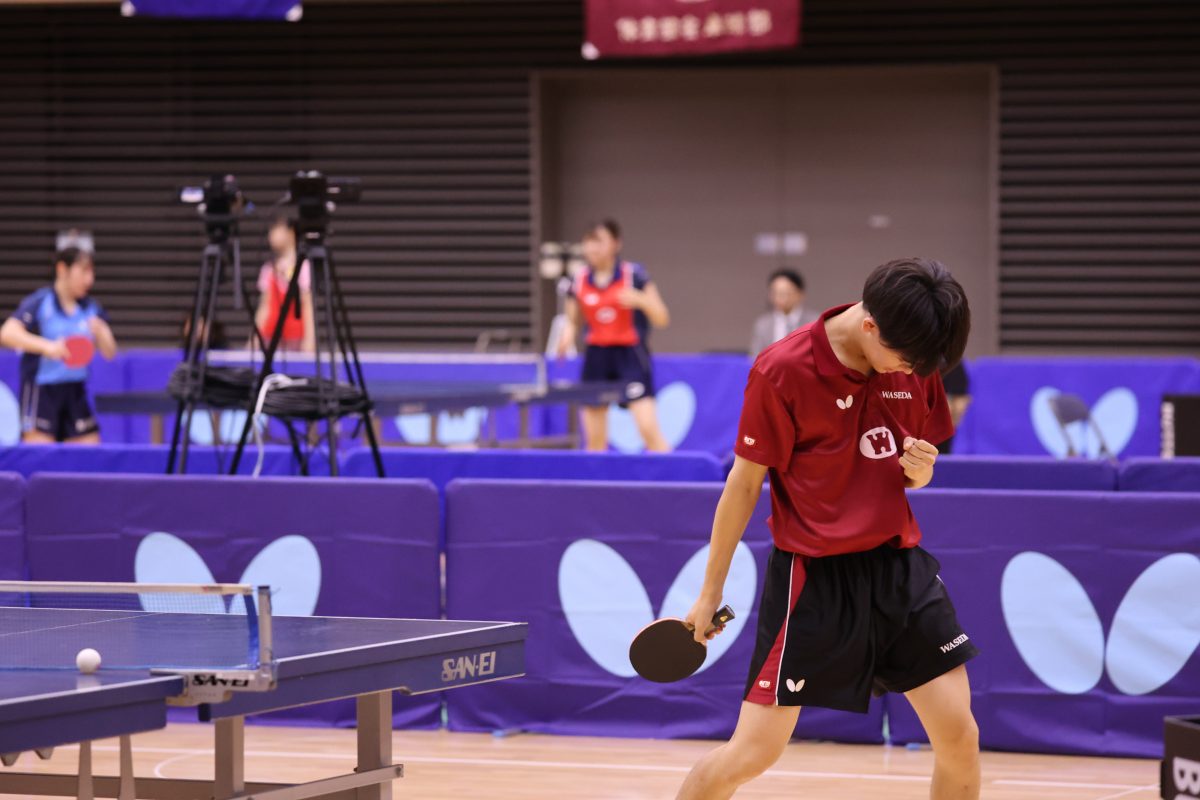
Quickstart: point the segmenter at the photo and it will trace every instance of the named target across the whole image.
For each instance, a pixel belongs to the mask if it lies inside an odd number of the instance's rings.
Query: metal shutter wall
[[[205,234],[195,211],[174,203],[176,188],[215,172],[233,171],[263,217],[243,224],[243,261],[251,285],[264,257],[267,212],[296,168],[319,167],[328,174],[363,177],[363,202],[339,209],[332,239],[360,344],[372,347],[469,345],[483,329],[507,328],[527,337],[530,327],[530,189],[528,62],[542,48],[564,51],[577,34],[539,16],[540,5],[311,5],[304,24],[210,24],[121,18],[114,7],[65,9],[0,8],[0,305],[7,309],[48,277],[54,230],[75,225],[94,229],[98,252],[97,289],[125,344],[173,344],[190,300]],[[246,335],[245,317],[227,309],[223,316],[237,342]]]
[[[129,344],[172,341],[202,244],[199,222],[169,203],[172,187],[216,169],[233,169],[260,206],[269,203],[298,165],[364,177],[364,202],[340,213],[335,241],[359,336],[370,346],[465,345],[486,327],[530,328],[530,161],[528,77],[532,68],[580,66],[581,0],[530,2],[424,2],[354,5],[309,3],[301,25],[193,24],[120,19],[113,7],[69,9],[0,8],[0,301],[6,307],[43,279],[53,230],[77,222],[93,226],[101,253],[100,294]],[[1170,0],[805,0],[804,49],[794,53],[657,62],[645,66],[986,62],[1000,67],[1000,340],[1005,351],[1195,351],[1200,336],[1200,2]],[[243,233],[250,270],[262,224],[248,224]]]

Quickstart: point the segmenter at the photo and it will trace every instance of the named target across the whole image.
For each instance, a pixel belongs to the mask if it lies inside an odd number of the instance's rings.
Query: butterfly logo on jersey
[[[836,399],[836,404],[839,409],[846,410],[850,408],[853,404],[853,395],[848,395],[844,400],[840,398]]]
[[[571,631],[582,648],[595,663],[613,675],[629,678],[637,675],[629,660],[629,644],[637,632],[655,619],[654,609],[644,584],[627,560],[609,545],[593,539],[583,539],[570,544],[559,563],[558,585],[561,608]],[[689,559],[674,579],[660,607],[658,616],[684,618],[702,587],[709,549],[706,544]],[[734,553],[724,591],[724,601],[736,608],[752,608],[757,588],[757,566],[749,547],[740,542]],[[729,622],[723,634],[709,641],[707,659],[697,672],[710,668],[737,640],[750,615],[742,615]]]

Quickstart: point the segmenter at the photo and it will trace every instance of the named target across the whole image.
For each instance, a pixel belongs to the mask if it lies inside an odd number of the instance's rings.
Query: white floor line
[[[1130,789],[1120,792],[1103,796],[1096,800],[1117,800],[1117,798],[1125,797],[1140,791],[1155,790],[1159,788],[1157,783]]]
[[[1047,781],[1012,779],[998,779],[991,782],[997,785],[1024,786],[1034,786],[1047,787],[1110,790],[1129,790],[1133,791],[1142,790],[1142,786],[1130,784],[1097,783],[1081,782]]]
[[[544,769],[570,769],[684,774],[690,771],[691,766],[647,765],[612,763],[509,759],[415,756],[397,753],[396,758],[400,763]],[[789,770],[769,770],[765,775],[770,777],[893,782],[917,782],[928,783],[930,777],[921,775],[880,774]],[[1115,790],[1119,793],[1098,800],[1110,800],[1152,787],[1129,784],[1072,782],[1022,779],[997,779],[986,782],[990,785],[1027,786],[1032,787]],[[349,752],[345,754],[314,752],[261,750],[246,750],[246,757],[267,757],[354,762],[354,755]],[[137,747],[134,752],[170,754],[183,758],[199,755],[210,755],[210,751],[181,748],[155,747]],[[102,752],[118,752],[119,748],[112,746],[95,746],[94,750]]]
[[[422,756],[411,756],[400,753],[395,756],[398,762],[409,764],[418,763],[471,766],[556,769],[583,769],[613,771],[654,772],[685,774],[691,770],[691,766],[642,765],[586,762]],[[769,770],[765,775],[775,777],[889,781],[902,782],[929,782],[927,776],[780,770]],[[343,761],[354,761],[355,756],[349,753],[345,754],[291,751],[247,750],[244,756]],[[177,754],[177,758],[169,759],[161,764],[199,754],[208,755],[210,751],[199,751],[191,749],[156,747],[136,747],[135,752],[163,754]],[[94,746],[94,752],[118,752],[120,748],[109,746]]]
[[[199,756],[208,755],[204,750],[195,750],[190,752],[168,758],[156,764],[153,770],[155,777],[165,779],[169,777],[163,773],[163,769],[171,764]]]

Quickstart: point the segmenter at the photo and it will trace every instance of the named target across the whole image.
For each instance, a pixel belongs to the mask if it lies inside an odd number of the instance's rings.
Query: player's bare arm
[[[66,346],[60,341],[51,340],[30,332],[17,318],[8,318],[0,328],[0,346],[60,361],[66,357]]]
[[[684,620],[695,630],[696,640],[702,642],[720,633],[720,629],[706,635],[707,624],[721,604],[724,585],[733,555],[759,499],[768,468],[736,455],[734,465],[727,479],[715,513],[709,554],[703,587],[699,597]],[[697,624],[697,619],[705,622]]]
[[[89,327],[99,351],[106,360],[112,361],[117,354],[118,346],[110,326],[101,317],[92,317],[89,321]]]

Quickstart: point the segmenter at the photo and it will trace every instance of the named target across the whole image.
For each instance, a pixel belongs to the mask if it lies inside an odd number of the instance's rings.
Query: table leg
[[[119,737],[120,760],[118,800],[135,800],[136,794],[133,770],[131,738],[128,734]]]
[[[530,404],[523,404],[519,406],[519,439],[521,447],[527,448],[531,446],[531,442],[530,431],[531,431],[530,408]]]
[[[163,416],[159,414],[151,415],[150,422],[150,433],[151,443],[156,444],[162,444],[164,441],[164,427]]]
[[[77,789],[77,800],[94,800],[94,790],[92,768],[92,743],[88,741],[79,744],[79,755]]]
[[[214,792],[216,800],[224,800],[244,793],[245,786],[244,775],[244,717],[237,716],[217,720],[214,724],[214,767],[215,771]]]
[[[580,434],[580,418],[581,410],[578,404],[571,403],[567,407],[567,430],[568,436],[572,441],[571,447],[578,449],[582,449]]]
[[[384,691],[356,697],[357,711],[357,773],[392,765],[392,692]],[[392,785],[390,780],[380,784],[358,788],[356,792],[357,800],[392,800]]]

